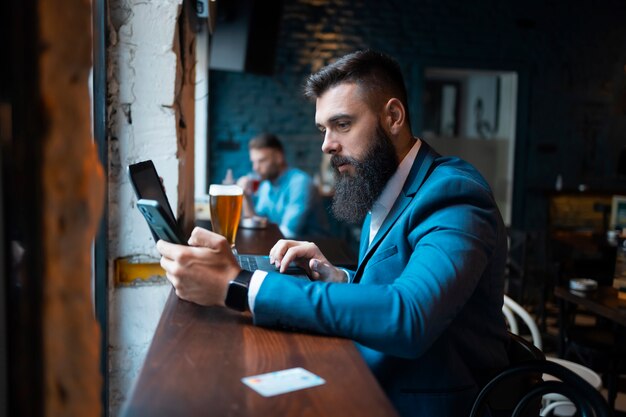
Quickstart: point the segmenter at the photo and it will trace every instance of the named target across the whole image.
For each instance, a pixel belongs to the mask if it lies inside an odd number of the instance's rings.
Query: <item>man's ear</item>
[[[385,119],[389,133],[395,135],[399,133],[402,127],[405,123],[406,113],[405,109],[401,101],[396,98],[392,98],[385,104]]]
[[[274,161],[278,164],[280,165],[284,165],[285,163],[286,162],[284,153],[281,152],[277,150],[275,152],[275,157]]]

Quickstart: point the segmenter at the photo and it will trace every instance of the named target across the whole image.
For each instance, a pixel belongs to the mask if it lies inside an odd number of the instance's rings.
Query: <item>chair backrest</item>
[[[576,407],[581,417],[608,417],[612,414],[607,403],[599,392],[582,378],[568,369],[554,362],[543,360],[531,360],[513,364],[497,375],[480,391],[473,405],[470,417],[476,417],[482,415],[484,408],[490,406],[489,398],[493,397],[493,392],[509,382],[512,378],[549,374],[561,380],[539,381],[528,389],[515,404],[511,417],[520,417],[532,405],[545,394],[556,393],[566,396]]]
[[[488,406],[491,411],[492,416],[510,416],[512,411],[519,400],[532,387],[541,381],[541,373],[528,374],[510,378],[491,390],[486,401]],[[531,343],[525,339],[513,333],[509,332],[509,342],[507,348],[507,354],[510,366],[538,360],[545,360],[545,355]],[[541,407],[541,401],[539,400],[533,404],[533,408],[528,410],[523,416],[537,416]]]
[[[516,317],[520,317],[530,331],[532,337],[533,343],[538,349],[542,349],[542,337],[537,325],[531,316],[527,313],[525,309],[509,297],[505,295],[502,310],[510,327],[510,333],[519,334],[519,329]],[[576,375],[589,377],[590,373],[598,379],[600,378],[590,369],[576,363],[559,359],[561,365],[578,374]],[[555,405],[553,403],[552,408],[558,407],[565,404],[571,404],[571,402],[559,400],[559,404]],[[542,414],[547,413],[550,409],[543,409]],[[510,362],[515,364],[515,361]]]
[[[515,334],[519,334],[519,327],[517,323],[516,317],[520,318],[530,331],[534,345],[541,350],[543,349],[542,342],[542,337],[539,328],[534,320],[522,306],[506,295],[504,295],[504,301],[502,310],[509,325],[510,331]]]
[[[509,332],[509,344],[507,349],[507,353],[510,364],[514,364],[537,360],[545,360],[545,354],[533,344],[522,337],[513,333]]]

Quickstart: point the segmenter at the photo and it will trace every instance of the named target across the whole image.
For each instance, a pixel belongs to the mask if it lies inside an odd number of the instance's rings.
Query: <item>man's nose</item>
[[[324,135],[324,140],[321,148],[322,152],[329,154],[334,154],[339,152],[340,151],[340,147],[339,143],[335,140],[334,140],[332,136],[333,135],[328,132]]]

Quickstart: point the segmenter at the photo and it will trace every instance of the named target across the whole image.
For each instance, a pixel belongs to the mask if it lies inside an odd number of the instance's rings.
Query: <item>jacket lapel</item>
[[[367,224],[367,230],[363,230],[361,237],[359,263],[353,282],[355,283],[359,282],[365,266],[373,254],[380,243],[400,216],[408,206],[428,175],[435,159],[439,156],[423,139],[420,148],[403,188],[372,242],[368,248],[369,234],[370,215],[367,216],[364,225]]]
[[[362,226],[360,241],[359,260],[360,264],[363,259],[366,253],[369,243],[370,226],[371,220],[371,213],[367,213],[366,217]]]

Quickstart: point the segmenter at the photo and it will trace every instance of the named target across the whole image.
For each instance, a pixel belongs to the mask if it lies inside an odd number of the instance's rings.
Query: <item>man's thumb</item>
[[[212,248],[216,246],[218,241],[222,238],[218,235],[200,227],[195,227],[190,237],[187,242],[189,246],[193,246],[206,247]]]
[[[322,280],[332,278],[334,271],[334,267],[317,259],[312,259],[310,265],[311,270],[319,275]]]

